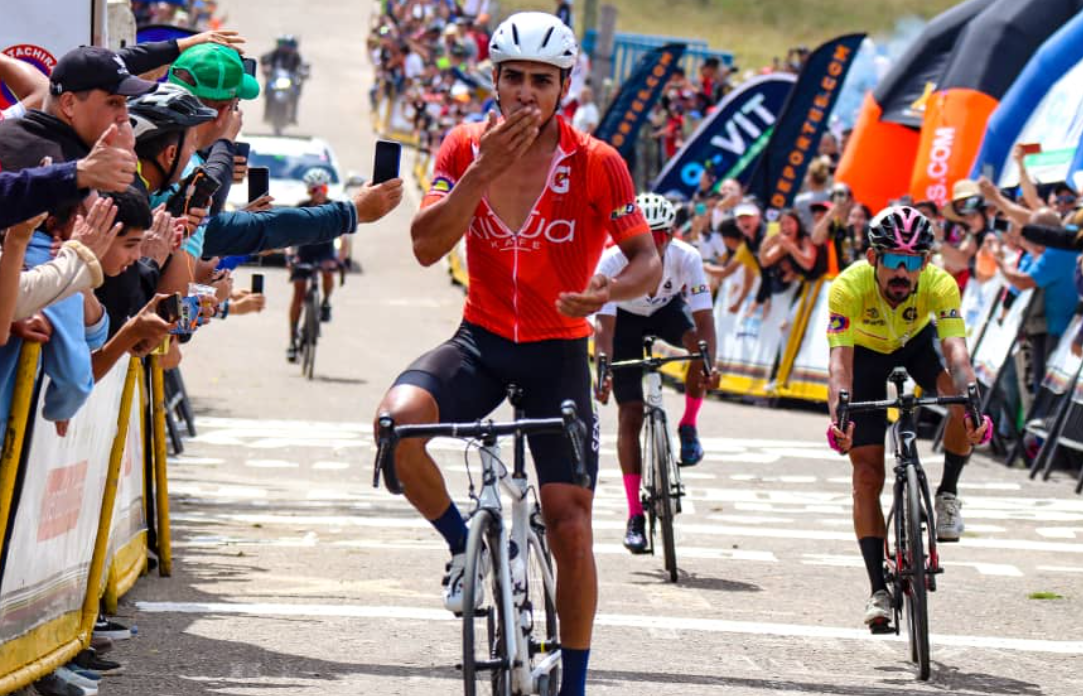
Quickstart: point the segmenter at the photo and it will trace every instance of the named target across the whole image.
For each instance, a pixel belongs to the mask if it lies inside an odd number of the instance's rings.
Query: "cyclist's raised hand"
[[[847,454],[852,447],[855,425],[852,420],[848,425],[847,429],[845,433],[837,427],[836,422],[831,422],[827,431],[827,438],[829,446],[837,452],[841,454]]]
[[[582,292],[564,292],[560,293],[556,302],[556,307],[559,312],[567,316],[579,318],[588,316],[597,312],[610,300],[610,279],[602,274],[597,274],[592,277],[587,286]]]
[[[503,121],[498,121],[496,113],[491,110],[487,117],[486,129],[480,139],[478,156],[475,161],[479,170],[490,180],[498,176],[521,158],[533,143],[540,131],[541,111],[535,107],[523,107],[506,116]]]

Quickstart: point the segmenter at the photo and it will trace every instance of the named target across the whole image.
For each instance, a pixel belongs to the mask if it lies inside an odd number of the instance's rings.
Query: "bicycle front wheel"
[[[661,528],[665,569],[671,582],[677,582],[678,572],[676,554],[674,525],[675,507],[673,498],[674,490],[671,480],[671,469],[674,463],[664,416],[656,413],[652,417],[653,448],[654,452],[653,459],[655,489],[652,493],[657,510],[657,515]]]
[[[527,605],[525,610],[530,613],[529,630],[526,635],[532,668],[558,650],[558,620],[555,603],[555,581],[553,573],[551,556],[545,541],[544,530],[534,530],[529,537],[527,564]],[[560,688],[559,662],[539,680],[537,692],[543,696],[557,696]]]
[[[907,613],[911,659],[919,668],[919,678],[924,681],[930,677],[930,656],[929,651],[927,590],[925,560],[922,526],[922,496],[916,468],[908,465],[906,488],[906,532],[908,537],[905,552],[910,578],[910,593],[907,605]]]
[[[507,623],[500,592],[498,545],[500,536],[498,519],[488,510],[479,510],[472,520],[468,537],[463,583],[463,657],[462,668],[465,696],[478,695],[478,683],[489,683],[489,690],[479,693],[490,693],[494,696],[511,696],[511,674],[505,635]],[[485,579],[492,578],[490,585],[491,595],[486,598]],[[479,567],[490,569],[488,573],[482,572],[479,585]]]

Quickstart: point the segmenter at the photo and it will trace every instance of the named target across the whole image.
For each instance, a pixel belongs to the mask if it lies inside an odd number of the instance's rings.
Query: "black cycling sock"
[[[465,552],[468,529],[460,513],[455,504],[451,502],[447,510],[438,517],[430,522],[445,539],[452,554]]]
[[[945,457],[944,470],[941,482],[936,492],[938,495],[942,493],[949,493],[953,495],[957,495],[957,485],[963,468],[968,461],[970,455],[961,455],[945,451]]]
[[[858,540],[859,546],[863,557],[873,593],[887,589],[886,580],[884,574],[884,538],[865,537]]]

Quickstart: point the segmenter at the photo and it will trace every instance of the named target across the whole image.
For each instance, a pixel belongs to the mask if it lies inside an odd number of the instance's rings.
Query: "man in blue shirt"
[[[1002,258],[997,257],[1001,272],[1014,288],[1021,291],[1033,288],[1041,288],[1046,331],[1027,334],[1033,346],[1034,373],[1035,386],[1040,385],[1044,377],[1046,360],[1056,347],[1074,315],[1079,299],[1074,283],[1074,274],[1079,252],[1044,247],[1023,239],[1022,244],[1026,252],[1015,269],[1009,267]],[[1060,224],[1054,213],[1042,211],[1032,215],[1032,224]]]

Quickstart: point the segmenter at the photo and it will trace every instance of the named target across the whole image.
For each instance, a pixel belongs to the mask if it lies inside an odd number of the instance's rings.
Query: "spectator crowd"
[[[0,362],[0,419],[8,423],[23,344],[41,343],[40,373],[50,378],[42,395],[43,417],[54,425],[52,437],[63,438],[94,387],[119,362],[155,354],[165,369],[179,365],[187,341],[214,340],[213,324],[264,309],[264,296],[236,288],[221,258],[334,239],[382,217],[398,204],[402,194],[401,179],[360,188],[351,199],[298,208],[276,208],[266,196],[237,211],[223,209],[230,186],[244,180],[248,166],[235,147],[245,118],[242,104],[259,96],[259,84],[242,68],[245,39],[234,31],[210,30],[181,39],[132,45],[115,52],[103,47],[79,47],[61,56],[49,77],[21,62],[0,55],[0,78],[19,99],[0,114]],[[131,637],[130,629],[102,616],[95,628],[92,644],[69,663],[37,682],[30,693],[74,695],[97,693],[99,677],[123,668],[104,656],[115,641]],[[190,10],[213,8],[213,2],[193,2]],[[164,3],[142,3],[148,12],[158,12]]]

